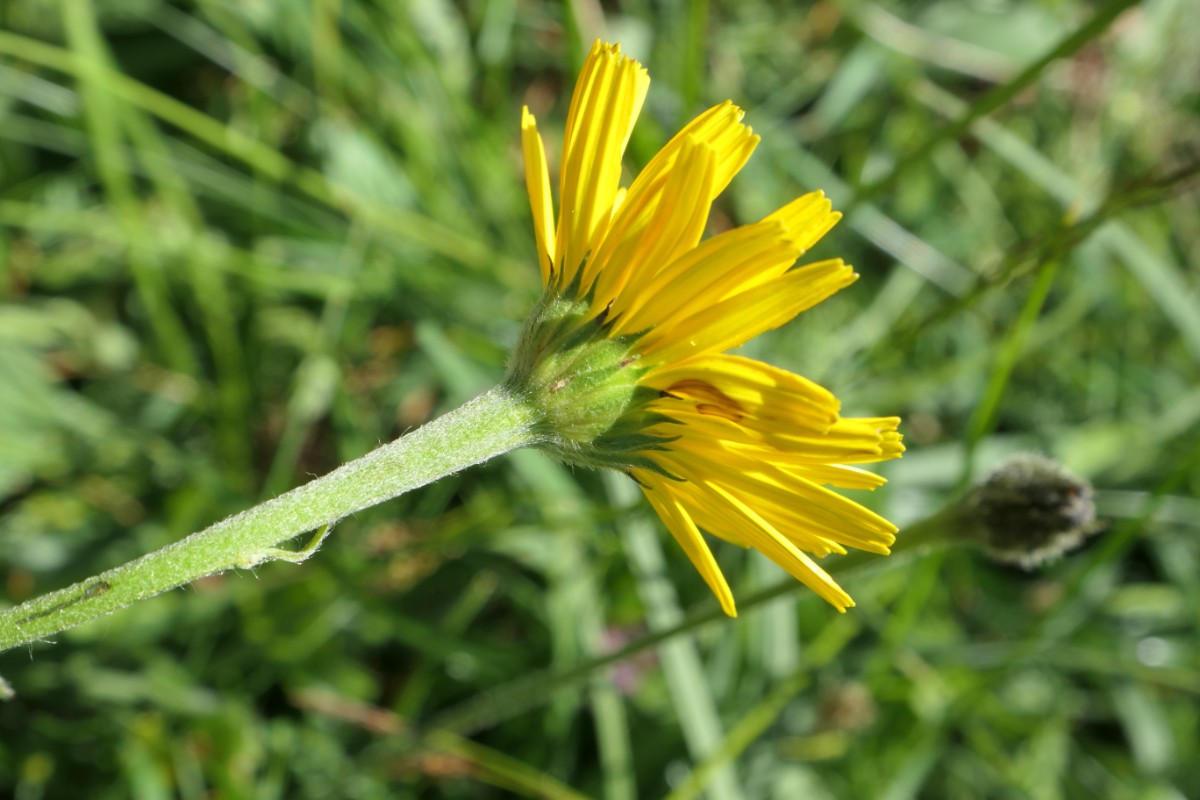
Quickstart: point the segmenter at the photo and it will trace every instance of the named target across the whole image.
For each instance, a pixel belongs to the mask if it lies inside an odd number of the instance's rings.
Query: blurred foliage
[[[575,69],[593,37],[616,39],[648,66],[654,83],[627,159],[635,168],[704,105],[733,98],[764,141],[714,213],[713,230],[756,219],[804,191],[823,187],[849,215],[812,256],[844,255],[863,274],[860,283],[747,350],[828,384],[854,413],[902,413],[910,450],[869,503],[903,524],[935,509],[1006,453],[1042,449],[1095,482],[1105,529],[1085,551],[1031,576],[959,550],[881,564],[849,583],[860,607],[843,616],[798,591],[729,620],[686,626],[653,649],[637,643],[714,600],[623,480],[566,471],[537,454],[519,453],[347,519],[314,561],[210,578],[2,660],[17,697],[0,707],[0,791],[18,798],[123,798],[644,797],[783,798],[1187,798],[1200,788],[1200,582],[1200,270],[1200,201],[1200,18],[1187,0],[1097,5],[1076,0],[551,3],[538,0],[249,0],[8,0],[0,5],[0,579],[11,604],[111,567],[335,467],[489,386],[539,288],[517,139],[520,104],[531,106],[555,153]],[[782,577],[751,553],[718,552],[739,597]],[[593,658],[625,646],[632,655],[602,669]]]

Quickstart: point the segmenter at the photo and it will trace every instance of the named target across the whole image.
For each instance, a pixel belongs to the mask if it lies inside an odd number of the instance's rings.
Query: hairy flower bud
[[[1052,560],[1077,547],[1096,529],[1092,486],[1056,462],[1043,456],[1031,453],[1018,455],[1006,461],[968,494],[963,505],[971,536],[996,560],[1030,569]]]

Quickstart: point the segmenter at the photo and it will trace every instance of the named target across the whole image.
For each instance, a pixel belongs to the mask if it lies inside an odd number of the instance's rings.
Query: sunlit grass
[[[549,131],[561,130],[565,92],[592,38],[603,33],[648,64],[656,84],[628,155],[634,168],[704,105],[732,97],[765,141],[717,207],[716,228],[756,219],[804,191],[823,187],[848,217],[811,256],[845,256],[863,276],[856,289],[752,345],[750,353],[823,381],[852,413],[902,413],[909,451],[871,501],[904,529],[1014,450],[1045,450],[1094,482],[1107,527],[1086,550],[1031,576],[956,550],[844,572],[859,607],[843,617],[803,594],[775,588],[783,576],[752,554],[721,550],[722,568],[742,587],[740,620],[724,621],[706,589],[668,540],[622,479],[569,471],[534,453],[519,453],[346,520],[314,561],[207,580],[3,659],[0,671],[19,693],[0,713],[0,785],[19,796],[160,797],[502,796],[501,790],[546,797],[829,797],[1187,797],[1197,784],[1200,550],[1192,498],[1200,492],[1197,161],[1200,21],[1184,0],[1111,4],[1019,2],[998,12],[962,3],[675,4],[622,4],[623,14],[548,3],[189,3],[14,0],[0,5],[0,568],[6,599],[17,602],[120,563],[335,467],[491,386],[540,287],[520,164],[519,107],[527,103]]]

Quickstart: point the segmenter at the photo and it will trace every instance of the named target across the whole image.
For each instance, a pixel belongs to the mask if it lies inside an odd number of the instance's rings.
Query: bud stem
[[[32,642],[205,576],[235,568],[250,568],[269,560],[303,561],[316,550],[332,525],[344,517],[503,453],[539,442],[539,416],[521,397],[499,386],[463,406],[315,480],[124,565],[0,613],[0,651]],[[307,547],[297,551],[275,549],[278,545],[308,531],[318,531]]]

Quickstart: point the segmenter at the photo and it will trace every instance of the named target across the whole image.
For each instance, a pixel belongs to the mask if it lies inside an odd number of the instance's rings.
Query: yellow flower
[[[649,163],[627,189],[621,187],[621,158],[648,88],[649,76],[639,63],[622,55],[619,46],[596,42],[583,68],[573,94],[564,139],[556,221],[544,147],[529,109],[523,109],[522,142],[545,296],[527,326],[510,369],[510,380],[546,409],[548,449],[571,462],[619,467],[632,476],[729,615],[736,615],[733,596],[701,531],[736,544],[757,549],[843,612],[854,601],[810,556],[845,552],[846,546],[887,555],[896,529],[888,521],[827,487],[873,489],[885,481],[873,473],[850,466],[893,458],[903,453],[897,418],[844,418],[832,393],[797,375],[726,351],[778,326],[856,280],[856,273],[838,258],[793,268],[795,261],[841,218],[821,192],[804,195],[762,220],[701,241],[712,202],[748,160],[759,139],[741,121],[744,113],[729,101],[713,107],[688,124]]]

